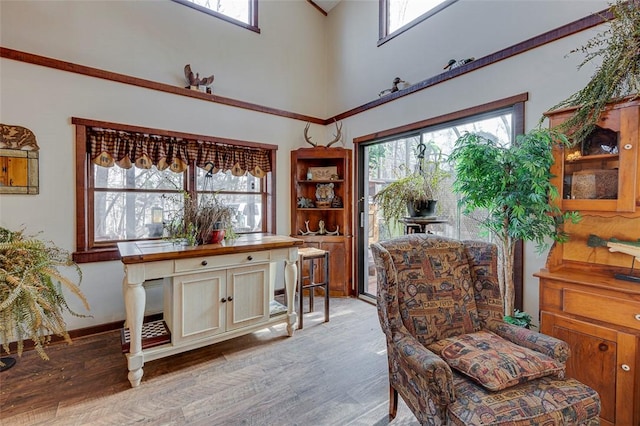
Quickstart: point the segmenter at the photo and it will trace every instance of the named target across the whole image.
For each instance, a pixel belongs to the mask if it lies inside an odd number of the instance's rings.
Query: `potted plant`
[[[568,143],[566,136],[554,130],[538,128],[519,136],[513,144],[505,145],[478,134],[467,132],[458,139],[449,159],[454,164],[455,172],[454,190],[460,195],[460,203],[465,214],[484,208],[488,214],[481,221],[481,225],[495,236],[499,252],[498,274],[501,292],[503,296],[505,316],[514,316],[514,293],[513,270],[515,255],[515,245],[518,240],[535,241],[540,252],[549,247],[548,239],[564,243],[568,237],[562,230],[561,224],[568,219],[576,223],[581,217],[575,212],[563,212],[549,200],[558,197],[557,189],[550,183],[550,168],[554,161],[552,151],[554,143]]]
[[[427,145],[418,145],[418,161],[413,171],[395,181],[388,184],[374,195],[373,200],[381,208],[383,220],[389,223],[397,224],[400,219],[407,216],[414,217],[434,216],[438,195],[443,181],[450,176],[449,172],[442,168],[442,153],[440,149],[433,141]],[[399,173],[406,172],[407,168],[405,167]]]
[[[578,107],[570,119],[561,124],[560,130],[572,134],[573,143],[581,143],[595,128],[597,121],[608,104],[626,97],[636,98],[640,92],[640,62],[638,58],[640,47],[640,0],[618,0],[608,8],[611,18],[607,19],[608,28],[591,39],[583,46],[570,52],[581,52],[585,54],[585,58],[578,68],[582,68],[586,64],[595,59],[599,62],[596,71],[586,86],[550,109],[551,111],[567,107]]]
[[[233,230],[232,222],[233,208],[222,203],[215,194],[208,198],[203,195],[198,203],[187,191],[183,192],[184,202],[184,206],[182,210],[174,213],[165,224],[165,229],[167,230],[168,238],[174,240],[183,240],[189,245],[217,243],[221,242],[223,238],[230,239],[236,238],[236,234]]]
[[[89,311],[89,304],[78,286],[82,276],[80,268],[72,261],[68,252],[51,243],[25,236],[22,231],[12,231],[0,226],[0,338],[4,352],[10,353],[9,342],[17,341],[17,352],[20,357],[24,348],[24,340],[29,339],[33,341],[35,349],[42,359],[48,360],[44,347],[51,339],[52,334],[60,336],[69,343],[71,342],[63,315],[66,311],[75,316],[85,317],[73,311],[68,305],[63,292],[64,287],[81,300],[85,308]],[[78,285],[60,272],[59,267],[72,267],[78,275]],[[11,358],[1,358],[0,367],[16,362]]]

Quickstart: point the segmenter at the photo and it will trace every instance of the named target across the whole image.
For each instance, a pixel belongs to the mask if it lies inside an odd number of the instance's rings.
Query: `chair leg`
[[[397,413],[398,403],[398,392],[390,384],[389,391],[390,389],[389,402],[389,420],[391,420],[395,418]]]
[[[325,284],[324,288],[325,294],[325,322],[329,322],[329,301],[330,297],[329,288],[329,268],[328,251],[324,258],[324,280]]]

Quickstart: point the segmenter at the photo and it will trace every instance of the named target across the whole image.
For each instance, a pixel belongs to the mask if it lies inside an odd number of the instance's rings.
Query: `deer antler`
[[[326,145],[327,148],[331,146],[333,144],[339,141],[341,138],[342,123],[338,124],[336,120],[334,120],[335,126],[336,124],[337,134],[333,136],[335,136],[334,140],[333,140]]]
[[[308,132],[310,125],[310,123],[308,122],[304,130],[304,137],[307,143],[308,143],[314,147],[318,146],[317,145],[317,144],[311,141],[311,137],[309,135],[308,137]]]

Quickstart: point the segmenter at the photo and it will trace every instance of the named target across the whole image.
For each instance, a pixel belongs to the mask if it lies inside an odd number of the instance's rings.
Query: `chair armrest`
[[[487,329],[512,342],[521,346],[537,351],[555,359],[564,364],[567,360],[570,354],[569,344],[559,339],[537,332],[511,324],[493,320],[495,321],[488,321],[486,325]]]
[[[410,334],[395,332],[391,344],[387,349],[392,351],[389,356],[394,357],[400,368],[416,383],[418,390],[430,400],[441,406],[445,406],[455,401],[455,396],[452,370],[446,362],[434,353],[426,348]],[[406,382],[406,388],[416,395],[416,390]]]

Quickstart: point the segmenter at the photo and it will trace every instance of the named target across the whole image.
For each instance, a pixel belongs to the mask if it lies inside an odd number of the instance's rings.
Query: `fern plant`
[[[586,57],[578,67],[579,69],[593,60],[602,61],[586,86],[563,101],[551,108],[551,111],[567,107],[578,107],[573,115],[558,128],[572,134],[572,143],[581,143],[595,128],[598,119],[608,104],[625,97],[638,98],[640,91],[640,0],[619,0],[609,8],[613,19],[607,20],[608,28],[591,39],[583,46],[569,53],[582,52]]]
[[[9,342],[17,341],[17,352],[20,357],[24,348],[24,340],[29,339],[33,341],[35,349],[42,359],[49,360],[45,350],[45,345],[50,342],[52,335],[62,336],[66,342],[71,343],[63,315],[65,311],[79,317],[87,317],[73,311],[68,305],[62,290],[66,288],[83,302],[85,308],[89,311],[89,305],[79,286],[82,276],[80,268],[71,260],[69,253],[52,243],[25,236],[23,231],[11,231],[0,226],[0,341],[5,352],[10,353]],[[61,273],[58,267],[72,267],[78,275],[78,285]]]

